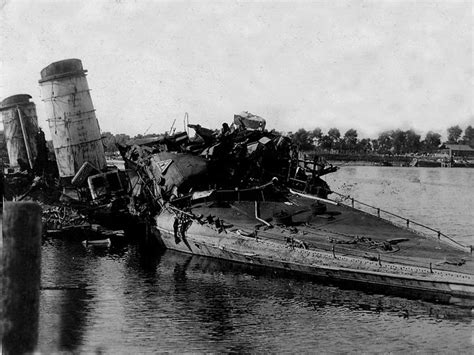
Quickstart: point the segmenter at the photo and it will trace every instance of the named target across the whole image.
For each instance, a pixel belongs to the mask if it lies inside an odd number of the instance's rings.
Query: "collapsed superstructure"
[[[189,124],[188,127],[195,130],[195,136],[191,138],[186,132],[146,139],[126,147],[119,147],[127,166],[132,189],[131,194],[134,202],[133,206],[136,211],[146,211],[152,214],[158,212],[163,204],[181,199],[197,191],[240,190],[262,185],[273,180],[279,180],[279,186],[292,187],[306,193],[310,193],[324,199],[330,191],[328,186],[320,177],[328,173],[336,171],[337,167],[325,163],[324,159],[315,156],[311,161],[299,153],[297,147],[293,145],[290,138],[276,132],[264,130],[266,122],[263,118],[246,112],[235,115],[232,125],[224,123],[221,130],[212,130],[202,127],[198,124]]]

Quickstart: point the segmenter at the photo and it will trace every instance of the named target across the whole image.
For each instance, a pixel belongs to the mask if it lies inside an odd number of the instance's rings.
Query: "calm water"
[[[439,230],[458,241],[468,245],[474,244],[474,169],[464,168],[449,169],[445,168],[374,167],[351,167],[347,166],[342,168],[337,172],[327,176],[326,180],[333,190],[343,194],[348,195],[369,204],[395,213]]]
[[[312,280],[206,258],[194,257],[169,251],[161,254],[134,245],[99,249],[84,248],[80,243],[55,240],[44,242],[40,320],[40,351],[46,353],[59,351],[121,353],[181,352],[306,353],[311,352],[336,353],[358,352],[427,353],[470,353],[474,351],[471,309],[363,291],[346,289]],[[473,234],[472,207],[474,203],[474,169],[426,169],[367,167],[346,167],[326,179],[332,188],[427,224],[434,224],[460,241],[467,242]]]

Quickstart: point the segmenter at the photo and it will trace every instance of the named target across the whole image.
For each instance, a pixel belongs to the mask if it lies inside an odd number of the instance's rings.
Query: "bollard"
[[[3,335],[2,348],[3,354],[17,354],[36,351],[38,336],[39,301],[41,254],[41,235],[42,229],[41,208],[38,204],[30,202],[4,202],[3,209],[3,222],[2,231],[3,235],[2,256],[2,278],[1,321],[0,325]]]

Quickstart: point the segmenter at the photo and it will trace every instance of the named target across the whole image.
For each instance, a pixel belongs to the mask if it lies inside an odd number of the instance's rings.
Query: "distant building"
[[[447,155],[451,160],[451,158],[455,160],[458,159],[465,159],[470,160],[474,159],[474,148],[472,148],[468,145],[464,144],[443,144],[440,148],[441,151]]]

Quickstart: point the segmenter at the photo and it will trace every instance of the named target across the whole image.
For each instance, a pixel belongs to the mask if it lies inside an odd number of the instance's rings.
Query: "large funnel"
[[[0,112],[3,120],[5,140],[10,164],[10,167],[23,169],[28,167],[33,169],[37,154],[37,148],[36,139],[38,131],[38,122],[35,103],[30,101],[31,96],[26,94],[19,94],[4,99],[0,104]]]
[[[105,169],[106,163],[99,125],[95,113],[86,77],[86,71],[82,66],[82,62],[78,59],[67,59],[49,65],[42,70],[40,84],[42,99],[45,103],[47,116],[60,177],[73,177],[85,162],[89,162],[100,170]]]

